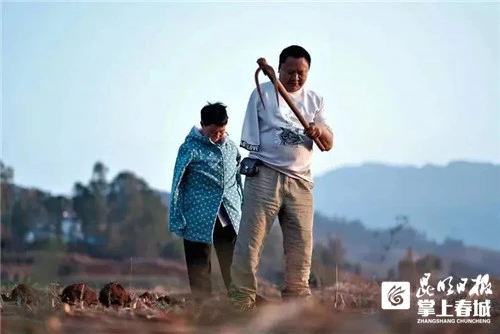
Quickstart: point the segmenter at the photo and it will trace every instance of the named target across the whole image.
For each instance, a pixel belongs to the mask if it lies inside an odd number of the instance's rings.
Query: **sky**
[[[417,3],[368,2],[336,3],[175,3],[77,2],[33,3],[3,2],[2,7],[2,162],[14,168],[16,184],[35,186],[54,193],[70,194],[75,181],[88,182],[94,162],[101,161],[108,166],[110,179],[123,170],[133,171],[156,189],[170,190],[177,150],[192,126],[199,124],[199,112],[206,102],[221,101],[228,105],[230,137],[238,144],[248,98],[255,86],[253,79],[258,57],[265,57],[276,70],[280,51],[291,44],[299,44],[310,52],[312,59],[307,86],[324,96],[326,113],[335,132],[335,148],[329,152],[315,152],[314,174],[318,176],[338,167],[371,162],[422,166],[429,163],[442,165],[454,160],[465,160],[500,163],[499,54],[499,5],[495,3]],[[268,80],[261,74],[261,83]]]

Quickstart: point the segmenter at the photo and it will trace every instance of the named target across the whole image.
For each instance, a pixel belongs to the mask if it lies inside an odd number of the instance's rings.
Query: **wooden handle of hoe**
[[[258,58],[257,63],[261,68],[265,75],[269,77],[271,81],[278,89],[278,91],[287,103],[306,131],[309,127],[309,123],[305,119],[293,102],[291,98],[286,90],[279,80],[275,77],[274,71],[268,71],[273,68],[267,64],[266,58]],[[321,141],[319,137],[314,139],[314,141],[318,147],[321,151],[325,151],[325,145]]]

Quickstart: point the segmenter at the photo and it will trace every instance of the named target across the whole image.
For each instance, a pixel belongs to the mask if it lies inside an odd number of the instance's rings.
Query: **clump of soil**
[[[155,302],[158,298],[158,297],[155,293],[151,293],[147,291],[140,295],[139,298],[140,300],[146,303],[150,303]]]
[[[84,295],[84,300],[83,300],[86,304],[90,306],[93,305],[97,305],[98,303],[98,296],[96,292],[92,290],[87,290]]]
[[[112,282],[106,284],[101,290],[99,294],[99,302],[107,307],[112,306],[124,306],[128,305],[131,301],[130,296],[126,289],[125,289],[117,282]]]
[[[30,305],[34,304],[37,300],[36,294],[34,290],[29,286],[23,283],[22,283],[18,285],[12,290],[9,300],[15,302],[19,302],[25,304]]]
[[[63,291],[61,295],[61,299],[63,303],[73,304],[78,303],[82,301],[88,306],[97,304],[98,300],[97,293],[89,288],[86,284],[82,283],[78,283],[80,284],[75,284],[67,286]]]
[[[165,295],[158,298],[157,301],[158,302],[165,305],[174,305],[179,304],[182,302],[170,296],[166,295]]]
[[[159,296],[158,294],[147,291],[145,292],[139,296],[139,300],[147,305],[160,304],[160,305],[169,306],[177,305],[185,303],[184,302],[184,300],[167,295]]]

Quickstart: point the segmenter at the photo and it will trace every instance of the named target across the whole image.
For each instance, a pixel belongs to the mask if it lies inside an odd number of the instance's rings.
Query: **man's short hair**
[[[226,109],[227,107],[222,102],[210,103],[208,102],[201,110],[201,121],[204,126],[214,125],[221,126],[226,125],[228,121],[228,117]]]
[[[279,58],[279,64],[278,69],[280,69],[281,65],[285,62],[288,57],[299,58],[305,57],[303,58],[305,58],[307,62],[309,67],[311,66],[311,57],[307,50],[300,46],[296,45],[291,45],[281,51]]]

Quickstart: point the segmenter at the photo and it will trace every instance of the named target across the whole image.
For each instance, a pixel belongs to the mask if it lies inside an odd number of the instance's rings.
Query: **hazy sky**
[[[336,133],[336,147],[329,153],[316,153],[315,175],[345,165],[373,161],[401,164],[444,164],[453,159],[500,162],[499,69],[499,6],[495,3],[296,3],[292,4],[232,3],[185,4],[181,3],[2,3],[2,160],[15,168],[15,178],[18,183],[61,193],[69,193],[75,181],[88,181],[93,163],[101,159],[110,169],[110,178],[125,169],[136,172],[155,188],[170,190],[173,167],[178,147],[192,126],[199,122],[199,111],[208,100],[227,103],[230,117],[229,132],[238,143],[248,97],[254,87],[253,77],[257,58],[265,57],[276,70],[279,52],[289,44],[300,44],[310,51],[312,59],[308,85],[324,95],[327,113]]]

